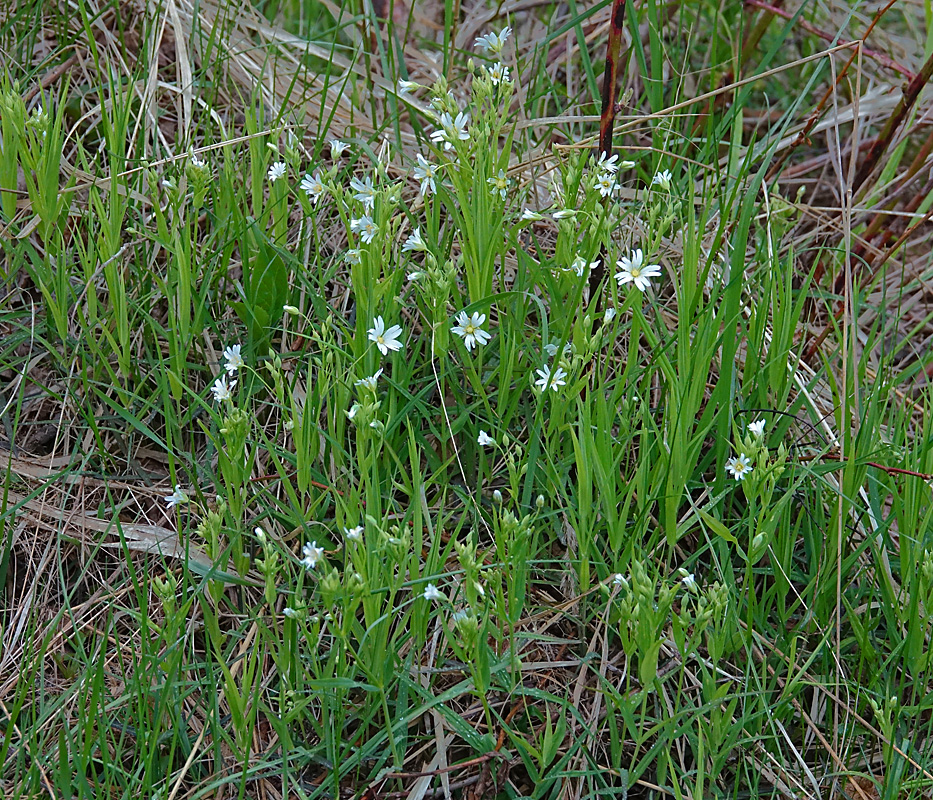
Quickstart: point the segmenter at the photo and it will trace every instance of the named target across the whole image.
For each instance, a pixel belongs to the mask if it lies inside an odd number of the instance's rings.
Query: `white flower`
[[[501,197],[501,199],[505,200],[507,196],[507,191],[510,181],[507,177],[505,172],[503,169],[499,169],[497,176],[487,179],[487,183],[490,185],[492,194],[496,196],[497,192]]]
[[[440,601],[446,599],[446,596],[441,592],[440,592],[434,584],[428,583],[423,593],[424,599],[430,601]]]
[[[241,345],[237,344],[224,349],[223,356],[226,359],[225,368],[228,374],[232,374],[245,365],[245,363],[241,355]]]
[[[632,281],[641,292],[646,291],[650,284],[650,278],[660,276],[661,272],[659,265],[644,265],[644,255],[640,248],[633,251],[628,257],[624,256],[616,263],[620,270],[615,276],[620,286]]]
[[[601,152],[595,166],[597,170],[610,173],[614,175],[618,170],[620,165],[617,163],[618,159],[618,155],[616,154],[607,157],[606,153]]]
[[[693,573],[685,574],[681,579],[682,584],[688,589],[692,591],[696,589],[697,586],[697,582]]]
[[[664,170],[655,174],[652,179],[651,184],[653,186],[659,186],[662,190],[670,191],[672,187],[672,173],[668,170]]]
[[[384,370],[380,368],[375,374],[355,381],[355,386],[375,391],[377,387],[377,382]]]
[[[267,175],[268,180],[270,184],[285,176],[286,172],[286,166],[284,162],[279,161],[272,164],[269,168]]]
[[[522,211],[521,220],[524,221],[539,221],[543,219],[543,215],[530,209],[526,208]]]
[[[390,350],[397,351],[403,347],[400,337],[403,331],[399,325],[394,325],[387,329],[382,316],[377,316],[373,322],[373,327],[367,331],[369,340],[375,343],[383,355],[387,355]]]
[[[558,349],[558,345],[552,342],[544,346],[544,350],[552,357],[557,355]],[[573,346],[572,343],[568,342],[563,345],[562,354],[565,357],[572,355]]]
[[[379,232],[379,228],[369,215],[364,215],[360,218],[356,219],[351,219],[350,227],[352,232],[359,234],[364,243],[371,243]]]
[[[603,320],[604,324],[608,324],[612,322],[616,315],[617,311],[615,307],[610,306],[605,309]]]
[[[615,573],[612,577],[612,582],[614,586],[619,586],[628,585],[622,573]]]
[[[357,542],[362,541],[362,537],[364,529],[362,525],[351,528],[344,528],[344,535],[347,540]]]
[[[193,150],[189,150],[189,164],[194,168],[198,170],[204,170],[207,166],[206,162],[198,157]]]
[[[445,150],[450,150],[456,140],[469,140],[470,136],[466,129],[470,116],[461,111],[453,121],[449,113],[443,112],[438,119],[439,128],[430,135],[431,140],[437,144],[443,143]]]
[[[491,437],[490,437],[486,431],[481,429],[477,438],[477,442],[480,446],[484,447],[488,446],[495,445],[495,440]]]
[[[352,265],[359,265],[361,262],[361,251],[357,248],[351,248],[343,255],[346,262]]]
[[[420,188],[420,192],[422,196],[426,196],[430,192],[436,192],[436,188],[435,179],[438,169],[437,165],[432,164],[425,159],[419,152],[416,156],[418,164],[414,169],[414,177],[421,183]]]
[[[755,437],[761,439],[764,433],[765,421],[763,420],[756,420],[758,421],[749,424],[748,429]]]
[[[419,282],[424,276],[425,278],[425,273],[421,271],[413,271],[407,274],[407,280],[414,282]]]
[[[306,173],[300,184],[300,189],[304,191],[312,204],[316,205],[320,199],[326,195],[326,189],[320,177],[320,170],[318,170],[312,175]]]
[[[373,185],[371,178],[367,176],[363,181],[357,178],[352,178],[350,182],[350,189],[355,192],[354,198],[362,203],[365,208],[372,210],[374,206],[376,191]]]
[[[283,612],[284,616],[290,619],[298,619],[300,615],[298,611],[290,607],[284,607]]]
[[[737,457],[731,458],[726,461],[726,467],[727,471],[731,472],[737,481],[741,481],[750,472],[752,468],[750,459],[743,453]]]
[[[573,262],[570,268],[578,277],[581,277],[589,270],[597,269],[601,261],[597,260],[588,264],[584,258],[578,255]]]
[[[220,402],[232,400],[232,390],[236,384],[235,380],[227,384],[227,376],[220,376],[211,387],[211,391],[216,401]]]
[[[304,544],[302,552],[304,557],[300,563],[307,570],[314,569],[318,562],[322,560],[324,556],[324,548],[318,547],[316,541]]]
[[[552,215],[555,220],[559,220],[572,217],[576,215],[577,211],[574,209],[568,209],[566,208],[553,213]]]
[[[345,411],[348,420],[353,421],[357,415],[361,407],[359,403],[354,403],[348,411]]]
[[[185,504],[189,502],[189,498],[177,483],[173,493],[163,498],[169,508]]]
[[[557,392],[559,387],[566,385],[566,380],[567,374],[563,368],[559,367],[552,374],[549,366],[547,364],[542,368],[536,370],[536,374],[540,376],[534,383],[542,390],[546,390],[549,386],[553,391]]]
[[[332,158],[336,159],[341,157],[344,152],[349,149],[350,145],[338,139],[330,139],[329,144]]]
[[[507,83],[509,80],[509,68],[500,62],[498,62],[486,71],[492,84],[497,86],[501,83]]]
[[[417,251],[422,252],[427,250],[427,247],[420,233],[420,227],[416,227],[413,233],[407,239],[402,248],[403,252],[412,251]]]
[[[420,84],[413,81],[400,79],[397,84],[398,90],[398,94],[401,96],[406,96],[420,88]]]
[[[474,43],[474,47],[482,48],[484,54],[493,53],[500,53],[511,33],[511,29],[508,25],[499,33],[489,33],[476,39]]]
[[[481,329],[486,319],[486,315],[475,312],[468,318],[465,311],[460,311],[456,318],[458,325],[452,327],[452,332],[462,337],[467,350],[471,351],[477,344],[484,345],[491,339],[491,335]]]
[[[625,160],[619,163],[619,167],[622,169],[630,169],[636,166],[636,162],[629,160]]]
[[[603,172],[598,175],[596,183],[596,187],[602,197],[609,197],[613,195],[618,188],[615,175],[609,172]]]

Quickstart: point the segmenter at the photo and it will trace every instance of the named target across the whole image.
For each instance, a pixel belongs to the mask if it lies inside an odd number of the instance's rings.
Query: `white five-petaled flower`
[[[553,391],[557,392],[560,387],[566,385],[566,381],[567,373],[562,367],[557,367],[552,374],[549,366],[545,365],[544,367],[536,370],[536,374],[541,377],[535,381],[535,385],[543,391],[550,387]]]
[[[344,528],[344,535],[347,540],[357,542],[362,541],[362,537],[364,529],[362,525],[351,528]]]
[[[329,144],[332,158],[336,159],[341,157],[341,156],[349,147],[350,145],[338,139],[330,139]]]
[[[345,411],[348,420],[353,421],[359,412],[361,407],[359,403],[354,403],[348,411]]]
[[[364,243],[371,243],[379,232],[379,228],[369,215],[364,215],[360,218],[356,219],[351,219],[350,227],[352,232],[357,233],[361,238]]]
[[[189,163],[192,167],[196,169],[201,170],[205,169],[207,166],[206,162],[197,156],[193,150],[189,150]]]
[[[403,252],[412,251],[417,251],[422,252],[427,250],[427,247],[420,233],[420,227],[416,227],[414,231],[407,239],[402,248]]]
[[[386,329],[384,320],[382,316],[377,316],[373,322],[373,327],[368,330],[368,336],[369,340],[375,343],[383,355],[387,355],[390,350],[397,351],[403,347],[400,337],[403,331],[400,325],[394,325]]]
[[[731,458],[726,461],[726,467],[727,471],[731,472],[737,481],[742,481],[752,469],[751,460],[743,453],[738,456]]]
[[[189,499],[185,492],[182,490],[180,485],[176,484],[173,493],[163,498],[169,508],[185,504],[189,502]]]
[[[765,421],[761,419],[748,425],[748,430],[757,438],[762,438],[764,433]]]
[[[511,27],[507,26],[497,34],[491,32],[483,36],[477,38],[474,43],[474,47],[481,48],[485,54],[492,53],[500,53],[511,33]]]
[[[499,194],[501,199],[505,200],[507,196],[507,191],[510,181],[507,177],[505,171],[499,168],[498,175],[487,179],[487,183],[490,185],[492,194],[494,195]]]
[[[602,197],[609,197],[613,195],[618,188],[615,175],[610,172],[602,172],[597,176],[596,187]]]
[[[372,210],[374,206],[376,191],[373,185],[371,178],[367,176],[362,180],[354,177],[350,180],[350,189],[355,192],[354,198],[362,203],[365,209]]]
[[[643,252],[640,248],[635,250],[628,256],[624,256],[616,263],[620,270],[615,276],[620,286],[632,282],[640,291],[645,292],[649,286],[651,278],[660,276],[661,272],[659,265],[645,265]]]
[[[269,168],[267,175],[269,183],[273,183],[286,175],[286,166],[284,162],[279,161],[272,164]]]
[[[612,322],[616,315],[617,311],[615,307],[610,306],[605,309],[603,320],[604,324],[608,324]]]
[[[600,263],[599,259],[588,264],[584,258],[578,255],[572,263],[570,268],[578,277],[582,277],[588,270],[592,270],[598,268]]]
[[[324,551],[323,547],[318,547],[316,541],[304,544],[302,552],[304,557],[301,561],[301,565],[307,570],[314,569],[319,561],[323,559],[324,555]]]
[[[226,375],[223,376],[218,377],[211,387],[211,391],[214,395],[214,399],[218,402],[228,401],[232,400],[232,390],[236,384],[235,379],[228,384]]]
[[[487,332],[480,329],[486,319],[486,315],[474,311],[469,318],[465,311],[460,311],[456,318],[458,325],[452,327],[452,332],[464,338],[464,344],[468,351],[471,351],[477,344],[484,345],[491,339],[491,335]]]
[[[430,135],[431,140],[437,144],[443,144],[445,150],[450,150],[456,140],[469,140],[470,135],[466,129],[469,119],[469,115],[462,112],[458,113],[454,120],[449,113],[443,112],[438,119],[439,128]]]
[[[378,378],[383,374],[383,369],[379,368],[373,375],[355,381],[355,386],[375,391],[377,387]]]
[[[357,248],[351,248],[344,254],[344,258],[346,262],[352,265],[359,265],[361,262],[361,251]]]
[[[426,601],[440,601],[447,598],[433,583],[428,583],[422,595]]]
[[[497,86],[501,83],[507,83],[509,80],[509,69],[502,62],[498,62],[488,69],[487,73],[492,84]]]
[[[539,221],[543,219],[543,215],[530,209],[526,208],[522,211],[521,220],[524,221]]]
[[[477,438],[477,443],[482,447],[490,446],[495,445],[495,441],[486,431],[481,429]]]
[[[426,196],[430,192],[436,192],[436,188],[435,179],[438,169],[437,165],[432,164],[428,161],[419,153],[415,156],[418,163],[413,172],[414,176],[420,183],[420,192],[422,196]]]
[[[398,90],[398,94],[401,96],[405,96],[418,89],[421,88],[419,84],[413,81],[400,79],[397,84]]]
[[[618,171],[619,167],[617,154],[612,155],[607,157],[606,152],[601,152],[596,164],[596,169],[603,172],[607,172],[614,174]]]
[[[683,576],[681,580],[684,586],[689,590],[694,590],[697,586],[697,582],[693,573],[690,573]]]
[[[311,203],[316,205],[321,198],[326,194],[326,189],[320,177],[320,170],[316,170],[314,175],[306,174],[300,184],[300,189],[304,191]]]
[[[225,359],[225,368],[228,374],[234,374],[237,370],[246,365],[241,355],[241,345],[237,344],[224,349],[223,356]]]
[[[666,191],[670,191],[672,187],[672,173],[668,170],[663,170],[654,175],[651,182],[652,186],[657,186]]]

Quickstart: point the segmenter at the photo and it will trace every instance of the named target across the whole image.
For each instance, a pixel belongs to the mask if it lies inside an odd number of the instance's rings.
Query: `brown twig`
[[[78,62],[78,54],[74,52],[67,60],[44,75],[39,84],[35,86],[26,93],[23,98],[24,102],[27,106],[40,91],[46,89],[61,78],[68,70]]]
[[[933,54],[931,54],[919,72],[909,83],[905,89],[901,98],[856,174],[852,188],[853,192],[857,190],[871,173],[884,153],[890,145],[895,132],[900,126],[917,100],[920,93],[933,75]]]
[[[613,125],[615,119],[618,67],[626,8],[626,0],[613,0],[602,91],[602,105],[600,121],[599,150],[608,159],[612,153]],[[606,254],[603,247],[597,266],[590,271],[588,283],[590,298],[594,298],[606,272]]]
[[[916,78],[914,73],[885,54],[862,46],[862,53],[885,67],[901,74],[909,80]],[[777,6],[762,0],[746,0],[746,4],[761,9],[785,19],[790,20],[794,18],[794,14]],[[820,29],[803,19],[799,17],[796,24],[805,30],[828,42],[832,43],[838,38]],[[849,44],[858,44],[859,40],[852,40]]]
[[[887,466],[873,461],[862,462],[865,466],[869,466],[883,471],[889,474],[905,475],[920,478],[927,481],[933,480],[933,473],[924,473],[906,469]],[[821,455],[805,456],[798,456],[799,461],[827,460],[844,463],[848,463],[849,459],[837,453],[826,453]]]
[[[389,773],[383,776],[384,779],[413,779],[425,777],[431,777],[473,766],[480,765],[495,758],[506,758],[499,751],[493,750],[472,759],[445,767],[419,772],[395,772]]]
[[[825,106],[833,96],[837,87],[845,76],[862,49],[859,45],[865,42],[877,23],[896,0],[888,0],[887,4],[876,13],[861,39],[833,47],[852,47],[852,53],[839,72],[835,82],[828,88],[814,110],[808,118],[802,130],[790,147],[783,152],[776,163],[770,168],[764,182],[769,183],[775,179],[792,153],[802,144],[808,141],[809,134],[822,114]]]

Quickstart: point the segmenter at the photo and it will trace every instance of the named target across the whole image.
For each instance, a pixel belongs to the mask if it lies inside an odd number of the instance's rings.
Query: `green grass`
[[[922,94],[867,182],[847,197],[853,150],[883,130],[904,79],[884,58],[915,74],[930,36],[927,8],[907,1],[880,17],[860,61],[817,34],[859,38],[868,26],[857,3],[787,7],[790,20],[744,3],[628,4],[615,143],[622,166],[609,198],[599,194],[595,147],[609,5],[545,4],[514,13],[464,4],[400,6],[388,25],[367,9],[285,0],[257,5],[112,5],[15,3],[0,20],[0,467],[0,634],[1,790],[5,798],[479,798],[772,797],[928,798],[933,787],[930,621],[933,587],[931,368],[928,143]],[[513,26],[501,57],[511,80],[493,83],[475,37]],[[614,277],[637,247],[660,271],[645,292]],[[436,142],[437,113],[470,113],[465,138]],[[399,349],[381,352],[370,333],[377,317],[401,328]],[[456,328],[475,315],[489,338],[471,349]],[[432,191],[421,192],[418,154],[438,167]],[[590,297],[587,264],[605,260],[606,280]],[[372,181],[371,209],[356,197],[350,179]],[[399,78],[420,84],[410,95],[396,91]],[[235,344],[244,363],[225,368]]]

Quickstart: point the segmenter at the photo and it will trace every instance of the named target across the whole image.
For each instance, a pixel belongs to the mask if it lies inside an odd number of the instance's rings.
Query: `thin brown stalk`
[[[612,153],[613,124],[615,119],[618,67],[627,0],[614,0],[610,18],[610,32],[608,41],[602,92],[602,105],[600,123],[599,150],[608,158]],[[606,255],[604,251],[598,261],[598,266],[591,271],[589,277],[590,298],[594,297],[605,275]]]

